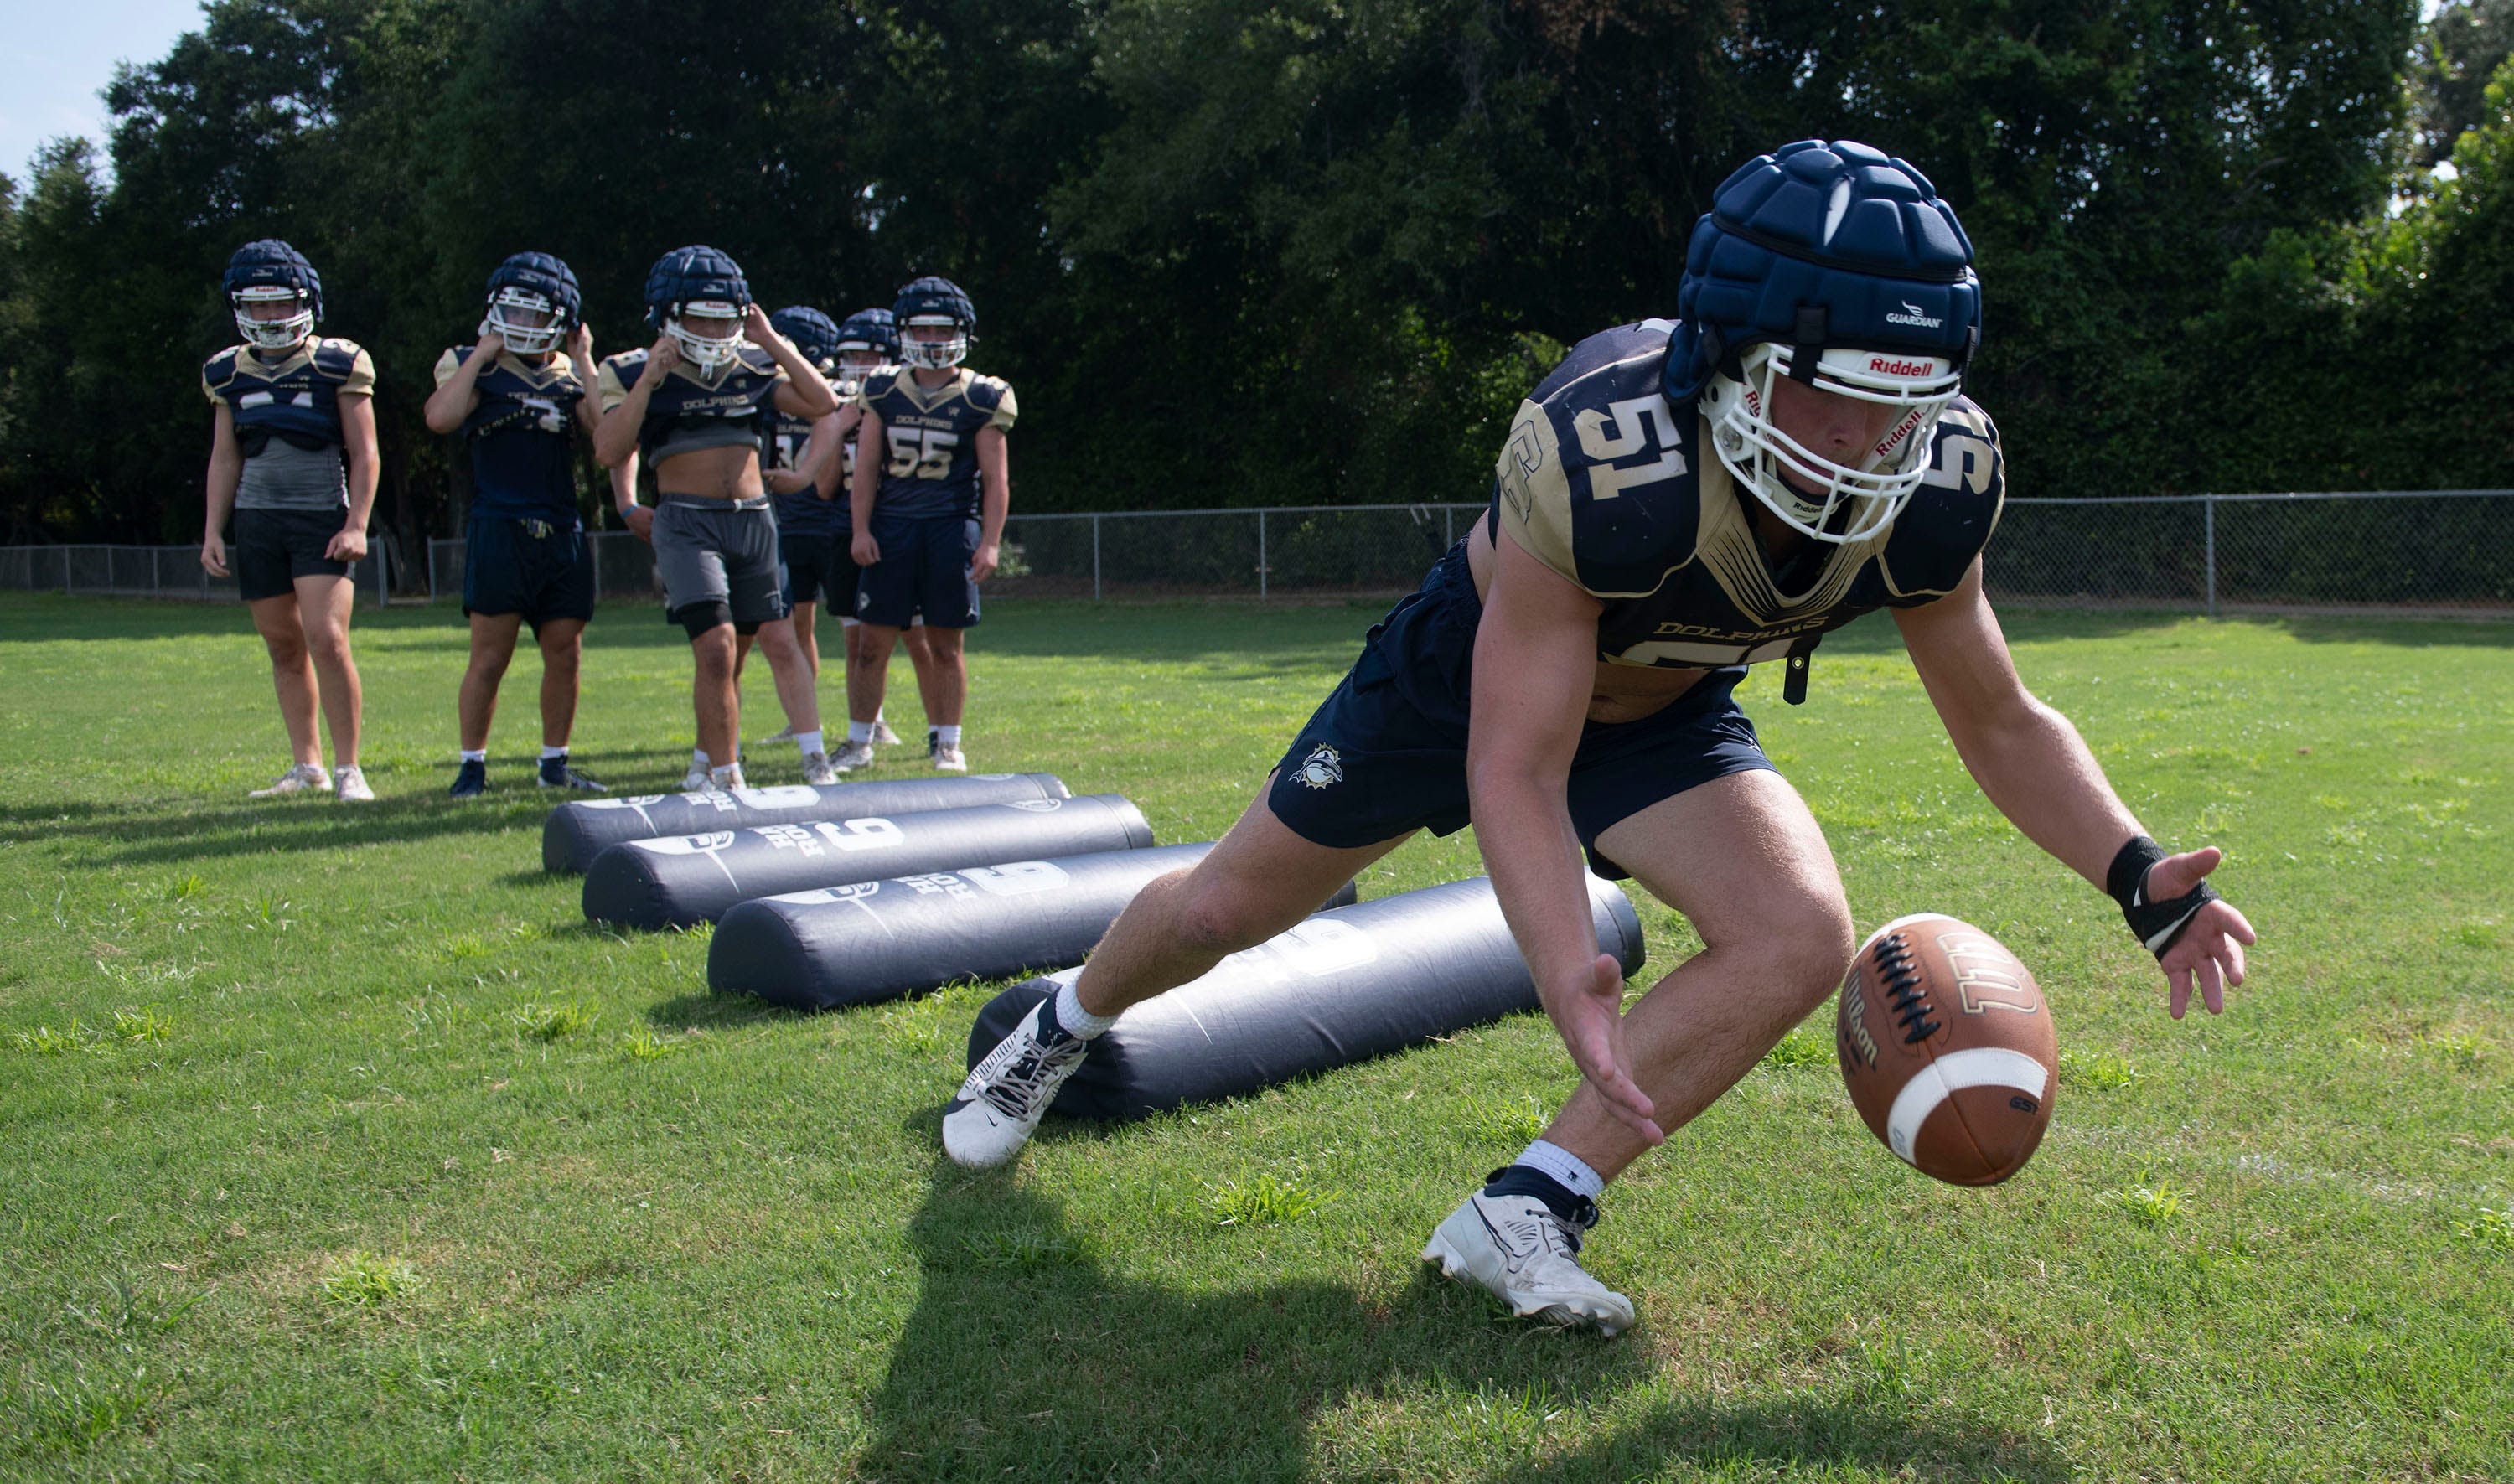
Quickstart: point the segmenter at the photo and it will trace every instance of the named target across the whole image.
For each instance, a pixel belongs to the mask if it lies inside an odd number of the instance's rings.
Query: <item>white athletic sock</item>
[[[1069,982],[1061,986],[1055,1000],[1054,1015],[1058,1024],[1071,1034],[1081,1039],[1089,1039],[1105,1031],[1114,1023],[1116,1017],[1094,1015],[1081,1007],[1075,983]]]
[[[692,761],[694,766],[703,769],[709,768],[712,762],[710,756],[704,749],[693,748]]]
[[[1577,1196],[1594,1199],[1603,1192],[1605,1182],[1589,1164],[1570,1151],[1540,1138],[1531,1143],[1513,1163],[1540,1171],[1558,1182]]]
[[[565,745],[555,745],[544,744],[541,749],[540,756],[545,761],[554,758],[565,758],[569,756],[569,748]]]
[[[801,754],[808,756],[825,750],[824,731],[816,730],[806,732],[795,733],[795,741]]]
[[[949,747],[956,747],[960,744],[962,728],[956,724],[937,727],[940,744]]]
[[[460,760],[466,763],[473,762],[485,762],[486,753],[485,749],[460,749]]]
[[[729,784],[739,770],[739,762],[712,767],[710,773],[710,781],[718,786]]]
[[[885,719],[886,704],[882,707],[877,707],[875,718],[873,720],[873,725],[877,726],[883,723]]]
[[[870,722],[861,722],[851,720],[849,724],[848,739],[850,743],[870,743],[872,740],[875,723]]]

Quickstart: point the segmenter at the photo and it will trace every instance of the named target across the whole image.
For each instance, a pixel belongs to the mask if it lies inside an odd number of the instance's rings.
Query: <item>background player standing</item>
[[[1675,321],[1650,319],[1588,338],[1521,404],[1498,461],[1491,510],[1383,621],[1227,838],[1196,866],[1139,893],[1073,983],[980,1062],[945,1113],[945,1146],[963,1165],[1011,1159],[1094,1036],[1124,1011],[1295,923],[1339,884],[1424,827],[1445,834],[1472,822],[1513,935],[1583,1081],[1548,1130],[1442,1221],[1422,1255],[1527,1316],[1621,1331],[1635,1310],[1576,1261],[1606,1183],[1719,1097],[1834,990],[1853,950],[1852,922],[1825,837],[1796,791],[1771,767],[1732,694],[1748,663],[1786,662],[1785,700],[1804,698],[1808,655],[1824,632],[1886,607],[1954,745],[1988,798],[2034,842],[2111,895],[2165,970],[2175,1016],[2196,990],[2212,1013],[2243,973],[2250,926],[2205,882],[2221,859],[2214,847],[2169,856],[2145,835],[2068,721],[2023,689],[1982,589],[1981,558],[2005,498],[1997,430],[1959,391],[1980,326],[1979,283],[1958,220],[1916,170],[1861,143],[1805,140],[1749,162],[1725,181],[1692,235]],[[1582,851],[1601,874],[1632,877],[1689,919],[1705,945],[1626,1012],[1616,960],[1598,952]]]
[[[644,296],[659,339],[650,346],[604,360],[598,387],[604,411],[594,436],[597,458],[616,470],[636,455],[653,462],[660,493],[655,510],[628,504],[623,516],[651,541],[667,594],[666,620],[685,627],[695,656],[694,702],[700,750],[708,755],[711,784],[740,787],[736,633],[756,633],[789,719],[797,723],[805,781],[822,784],[835,780],[819,729],[816,698],[786,613],[778,561],[776,522],[760,479],[765,421],[772,409],[814,421],[836,411],[829,384],[767,321],[734,260],[710,247],[691,246],[666,254],[651,269]]]
[[[979,584],[995,570],[1009,500],[1006,435],[1018,413],[1013,390],[1003,381],[961,367],[974,334],[974,306],[951,280],[928,275],[904,286],[893,303],[903,366],[870,375],[858,399],[865,411],[857,441],[864,452],[851,484],[854,557],[863,566],[858,600],[864,660],[849,678],[850,729],[840,767],[861,767],[871,763],[873,721],[881,706],[890,653],[912,617],[921,612],[934,661],[927,749],[939,771],[967,771],[960,737],[967,691],[963,639],[967,628],[979,622]]]
[[[233,573],[269,656],[294,764],[272,784],[250,795],[259,799],[326,787],[345,803],[374,800],[357,761],[363,697],[348,640],[353,564],[366,553],[366,527],[378,487],[377,438],[372,404],[375,371],[370,354],[352,341],[311,334],[322,308],[320,278],[307,261],[284,240],[264,239],[246,244],[231,257],[223,283],[243,341],[205,363],[203,386],[215,409],[201,563],[214,577],[229,575],[229,553],[221,534],[234,512]],[[318,702],[332,739],[334,767],[327,783],[315,724]]]
[[[540,786],[603,791],[601,785],[570,767],[569,742],[579,693],[582,636],[594,606],[593,555],[579,514],[572,424],[591,434],[598,421],[584,380],[594,364],[576,277],[563,261],[547,254],[524,253],[507,258],[488,277],[486,312],[474,346],[447,348],[434,368],[436,386],[423,412],[431,431],[462,436],[474,475],[465,548],[464,605],[470,632],[469,661],[458,696],[460,761],[450,796],[475,799],[486,789],[486,749],[499,689],[522,624],[531,623],[542,656]],[[612,474],[615,484],[634,482],[634,457]]]
[[[772,410],[769,464],[762,476],[776,514],[785,598],[803,663],[816,685],[821,671],[815,621],[825,604],[833,613],[852,616],[855,569],[842,529],[835,469],[839,440],[859,415],[833,383],[831,390],[840,402],[837,412],[815,421]],[[771,313],[770,322],[828,383],[836,377],[838,327],[817,308],[795,304]],[[793,741],[796,729],[791,718],[780,731],[762,740],[763,745]],[[747,656],[750,640],[738,638],[738,654]]]

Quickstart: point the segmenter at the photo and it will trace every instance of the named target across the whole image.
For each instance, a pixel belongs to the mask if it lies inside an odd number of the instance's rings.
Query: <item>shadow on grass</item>
[[[1606,1480],[1656,1474],[1671,1461],[1849,1465],[1886,1474],[2059,1481],[2066,1464],[2042,1443],[1907,1401],[1826,1394],[1733,1404],[1711,1395],[1677,1402],[1602,1437],[1547,1424],[1552,1409],[1605,1405],[1652,1376],[1644,1346],[1510,1322],[1483,1295],[1426,1274],[1383,1304],[1334,1282],[1290,1282],[1228,1292],[1180,1293],[1113,1276],[1047,1199],[1005,1177],[973,1177],[939,1161],[908,1232],[922,1271],[921,1294],[870,1406],[872,1436],[857,1466],[880,1481],[1112,1477],[1205,1481],[1299,1479],[1315,1472],[1313,1427],[1322,1414],[1392,1391],[1438,1387],[1460,1398],[1456,1435],[1444,1437],[1409,1416],[1392,1448],[1415,1456],[1454,1447],[1471,1462],[1500,1442],[1534,1449],[1536,1460],[1488,1469],[1490,1480]]]
[[[348,809],[326,800],[288,800],[201,810],[171,817],[158,810],[71,805],[0,810],[0,838],[30,840],[74,836],[102,841],[98,848],[81,853],[77,863],[90,867],[181,862],[273,852],[325,850],[420,841],[525,829],[538,822],[539,811],[460,806],[433,799],[389,798]]]

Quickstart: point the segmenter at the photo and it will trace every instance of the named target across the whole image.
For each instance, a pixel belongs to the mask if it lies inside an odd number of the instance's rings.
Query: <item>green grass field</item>
[[[1012,1174],[972,1178],[940,1160],[937,1125],[983,985],[894,1007],[806,1019],[708,993],[704,937],[588,931],[572,881],[540,874],[531,658],[510,673],[486,804],[447,803],[463,631],[451,611],[359,615],[376,806],[244,801],[287,761],[259,646],[240,611],[3,596],[0,612],[0,1476],[211,1480],[1775,1479],[2514,1479],[2514,626],[2012,614],[2009,627],[2027,682],[2073,716],[2155,834],[2226,846],[2222,884],[2264,934],[2229,1015],[2169,1022],[2159,977],[2107,902],[2015,836],[1963,776],[1886,623],[1864,622],[1825,645],[1803,709],[1763,673],[1746,690],[1768,745],[1827,824],[1861,924],[1929,907],[1996,931],[2036,969],[2058,1013],[2065,1061],[2051,1134],[2022,1176],[1991,1191],[1937,1187],[1891,1159],[1848,1107],[1820,1020],[1611,1192],[1589,1264],[1643,1312],[1618,1341],[1530,1329],[1416,1265],[1423,1237],[1479,1176],[1513,1152],[1573,1082],[1548,1025],[1532,1015],[1268,1095],[1115,1130],[1052,1124]],[[1351,656],[1371,608],[1101,607],[1004,602],[973,641],[972,760],[1135,798],[1166,842],[1217,833]],[[662,788],[687,756],[687,650],[651,610],[612,609],[590,630],[579,760],[613,784]],[[1475,872],[1469,836],[1404,848],[1363,884],[1375,896]],[[1689,950],[1683,923],[1643,901],[1654,973]],[[792,781],[785,748],[761,754],[754,781]]]

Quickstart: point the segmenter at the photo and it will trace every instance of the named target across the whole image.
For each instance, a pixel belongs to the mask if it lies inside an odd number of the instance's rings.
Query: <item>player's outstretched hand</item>
[[[223,539],[218,533],[213,532],[206,535],[200,553],[201,564],[211,576],[223,578],[229,575],[225,557],[225,550]]]
[[[2169,983],[2169,1012],[2177,1021],[2184,1016],[2196,988],[2209,1014],[2222,1014],[2226,985],[2240,985],[2246,978],[2245,946],[2256,943],[2256,934],[2244,915],[2229,902],[2219,899],[2204,904],[2159,960]],[[2148,901],[2164,902],[2195,890],[2224,859],[2216,847],[2204,847],[2161,860],[2150,868],[2144,889]]]
[[[869,531],[858,531],[852,539],[850,552],[853,560],[859,567],[869,567],[876,564],[880,559],[880,550],[877,542]]]
[[[1601,953],[1590,967],[1590,982],[1579,994],[1549,1001],[1546,1007],[1583,1077],[1602,1098],[1610,1114],[1653,1147],[1664,1143],[1665,1136],[1655,1121],[1655,1103],[1631,1076],[1625,1053],[1621,1006],[1624,986],[1619,964],[1613,956]]]

